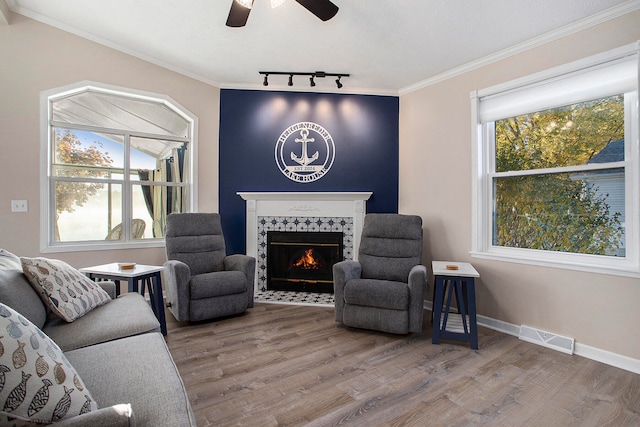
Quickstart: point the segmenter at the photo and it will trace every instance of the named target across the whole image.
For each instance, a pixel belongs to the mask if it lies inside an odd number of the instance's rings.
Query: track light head
[[[345,77],[350,77],[350,74],[338,73],[328,73],[323,71],[301,72],[279,71],[259,71],[258,73],[264,76],[263,85],[268,87],[268,78],[270,75],[285,76],[289,76],[287,85],[290,87],[293,86],[293,76],[309,76],[310,87],[315,87],[316,83],[315,79],[319,78],[332,77],[338,77],[335,81],[338,89],[342,89],[343,85],[340,78]]]

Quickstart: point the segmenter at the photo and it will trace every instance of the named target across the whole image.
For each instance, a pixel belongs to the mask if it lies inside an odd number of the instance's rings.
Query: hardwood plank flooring
[[[571,356],[519,340],[515,337],[479,327],[479,351],[470,350],[467,343],[448,341],[432,345],[429,315],[425,316],[423,333],[402,336],[345,327],[333,320],[333,308],[256,303],[255,307],[240,316],[193,324],[178,323],[167,310],[167,343],[184,381],[199,426],[327,426],[344,425],[389,426],[524,426],[640,426],[640,375],[577,356]]]

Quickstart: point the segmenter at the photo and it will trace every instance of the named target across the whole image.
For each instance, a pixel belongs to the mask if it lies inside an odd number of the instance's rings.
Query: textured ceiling
[[[231,0],[6,0],[12,11],[60,28],[220,87],[241,88],[262,88],[259,70],[312,72],[319,70],[336,73],[350,73],[351,77],[344,79],[344,92],[394,94],[401,93],[449,71],[517,50],[640,8],[639,0],[332,0],[341,9],[333,19],[322,22],[293,0],[288,0],[280,7],[271,10],[268,0],[256,0],[246,27],[229,29],[225,24]],[[336,90],[334,79],[319,79],[315,91]],[[287,76],[271,76],[269,88],[286,88]],[[294,80],[296,90],[310,90],[308,78],[300,77]]]

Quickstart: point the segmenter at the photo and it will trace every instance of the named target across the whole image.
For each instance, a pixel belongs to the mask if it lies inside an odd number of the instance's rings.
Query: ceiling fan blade
[[[245,26],[249,16],[251,9],[244,6],[234,0],[232,2],[227,21],[225,26],[234,27],[241,27]]]
[[[298,3],[307,9],[316,16],[323,21],[326,21],[334,17],[338,13],[339,8],[329,0],[296,0]]]

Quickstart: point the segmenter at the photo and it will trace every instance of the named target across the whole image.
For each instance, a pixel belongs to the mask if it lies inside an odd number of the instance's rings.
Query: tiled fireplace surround
[[[267,231],[343,232],[344,259],[356,261],[367,201],[371,196],[372,192],[237,192],[246,202],[246,254],[256,258],[256,291],[265,291],[267,284]]]

